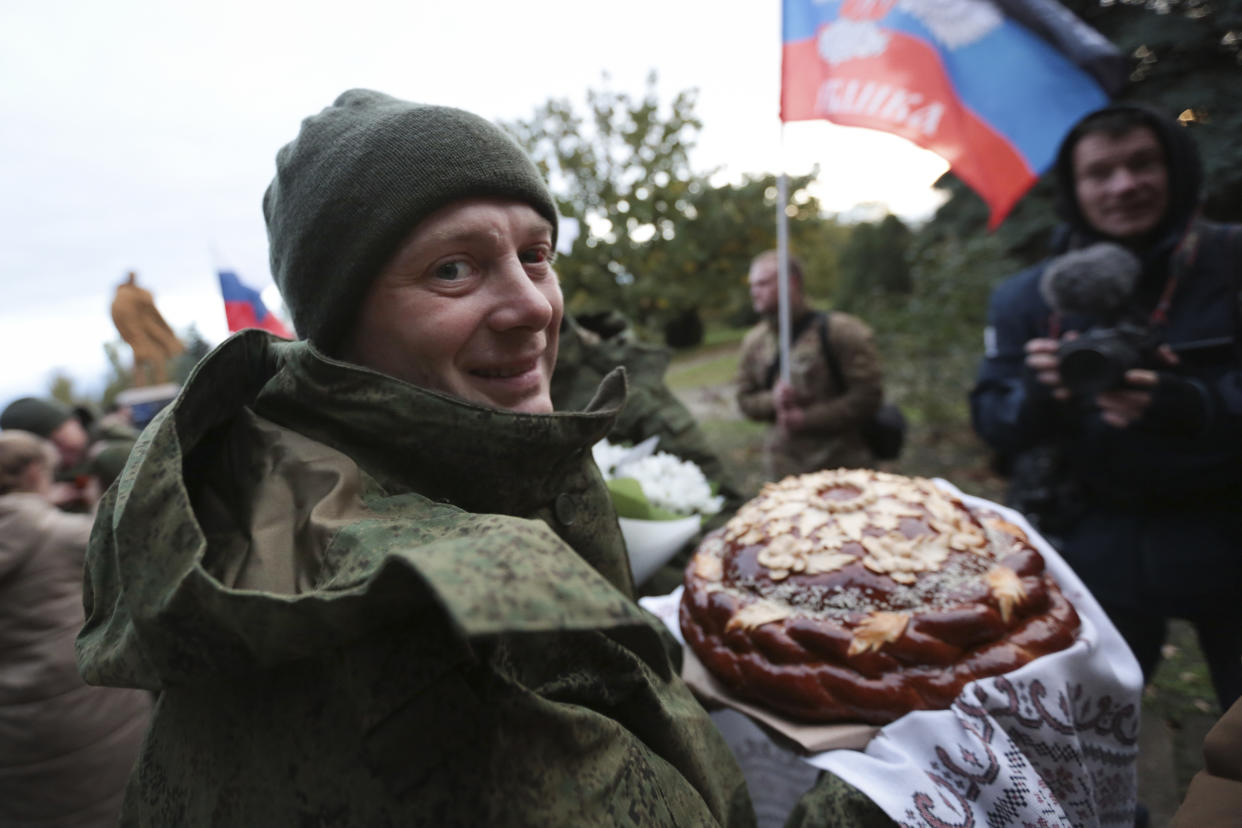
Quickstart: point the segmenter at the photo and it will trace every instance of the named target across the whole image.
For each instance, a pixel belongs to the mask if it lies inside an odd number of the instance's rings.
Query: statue
[[[116,295],[111,307],[112,318],[119,333],[133,351],[133,383],[135,387],[162,384],[168,381],[167,362],[186,349],[173,332],[156,307],[151,293],[136,284],[136,274],[131,271],[124,282],[117,287]]]

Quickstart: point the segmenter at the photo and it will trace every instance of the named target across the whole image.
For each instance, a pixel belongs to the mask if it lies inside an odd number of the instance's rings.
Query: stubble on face
[[[777,270],[776,265],[765,262],[761,262],[752,268],[748,281],[752,305],[755,312],[765,316],[775,313],[778,301]]]
[[[345,358],[411,383],[494,408],[534,413],[551,413],[550,380],[556,357],[563,301],[552,263],[551,224],[526,203],[495,199],[470,199],[449,205],[421,221],[373,283],[363,303]]]
[[[779,260],[774,256],[764,256],[752,265],[748,278],[748,282],[752,305],[755,312],[766,317],[774,317],[779,311]],[[795,314],[803,308],[802,282],[790,267],[788,285],[790,308]]]
[[[1123,242],[1141,240],[1161,223],[1168,208],[1169,191],[1168,170],[1163,147],[1152,129],[1140,126],[1117,135],[1101,132],[1088,133],[1079,140],[1073,151],[1075,193],[1080,211],[1090,226],[1103,235]]]

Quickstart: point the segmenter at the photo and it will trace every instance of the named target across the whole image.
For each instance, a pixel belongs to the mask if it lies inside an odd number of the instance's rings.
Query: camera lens
[[[1059,368],[1062,384],[1076,394],[1091,395],[1119,386],[1122,382],[1125,368],[1113,355],[1104,350],[1092,348],[1069,350],[1060,357]]]

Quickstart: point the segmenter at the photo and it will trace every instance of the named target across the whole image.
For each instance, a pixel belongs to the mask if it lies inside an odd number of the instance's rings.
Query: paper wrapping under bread
[[[709,709],[713,706],[723,706],[739,711],[758,723],[771,735],[802,753],[811,754],[837,749],[864,749],[880,727],[859,723],[833,724],[809,724],[799,723],[738,699],[704,668],[692,649],[683,645],[683,662],[682,678]]]

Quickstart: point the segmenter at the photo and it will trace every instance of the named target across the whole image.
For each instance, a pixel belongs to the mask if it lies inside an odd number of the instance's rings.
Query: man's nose
[[[1124,191],[1133,188],[1136,184],[1137,180],[1132,171],[1122,165],[1114,171],[1109,180],[1110,188],[1116,191]]]
[[[545,292],[545,287],[533,280],[517,257],[513,256],[500,265],[494,275],[495,308],[490,317],[490,324],[498,330],[517,328],[544,329],[550,324],[553,314],[552,304]],[[554,284],[556,276],[551,273],[543,277]]]

